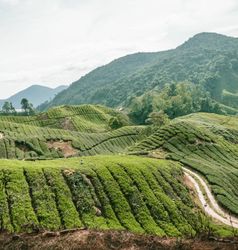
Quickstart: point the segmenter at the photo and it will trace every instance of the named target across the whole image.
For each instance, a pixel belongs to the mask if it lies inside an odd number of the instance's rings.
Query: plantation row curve
[[[202,219],[189,195],[188,191],[183,184],[183,174],[180,165],[173,162],[161,160],[160,161],[146,158],[115,156],[99,156],[95,157],[87,157],[38,162],[24,162],[1,160],[0,175],[0,203],[1,215],[0,220],[1,230],[6,230],[14,232],[31,231],[43,229],[56,230],[67,228],[88,228],[126,230],[133,232],[172,236],[187,235],[192,235],[202,229]]]
[[[144,140],[131,147],[131,152],[134,154],[149,154],[154,157],[158,153],[169,159],[172,159],[179,162],[203,175],[211,186],[212,191],[220,205],[234,214],[238,216],[238,198],[237,194],[238,186],[238,149],[237,144],[230,138],[232,137],[226,138],[215,131],[222,129],[230,132],[230,135],[234,138],[236,138],[236,130],[231,130],[223,124],[223,128],[217,123],[210,123],[210,126],[205,125],[195,121],[191,122],[185,119],[181,120],[179,119],[171,124],[160,129]]]

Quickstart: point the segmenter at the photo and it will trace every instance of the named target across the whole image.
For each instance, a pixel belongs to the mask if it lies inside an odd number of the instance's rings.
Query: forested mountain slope
[[[238,39],[213,33],[201,33],[196,35],[180,46],[172,50],[154,53],[139,53],[126,56],[118,59],[106,65],[96,69],[72,84],[69,88],[57,95],[55,99],[43,108],[64,104],[98,103],[110,106],[118,106],[122,105],[127,106],[133,96],[139,96],[151,90],[159,90],[167,83],[175,83],[183,81],[188,81],[201,86],[207,91],[213,99],[233,107],[237,107],[237,96],[233,93],[238,93]]]

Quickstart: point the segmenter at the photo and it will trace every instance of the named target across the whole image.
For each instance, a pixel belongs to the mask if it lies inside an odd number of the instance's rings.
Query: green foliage
[[[146,123],[151,124],[154,126],[159,127],[160,127],[169,123],[169,120],[168,115],[165,114],[164,111],[160,111],[158,112],[154,112],[150,113],[147,120],[146,119]]]
[[[33,106],[33,104],[32,103],[28,103],[30,102],[25,98],[24,97],[21,101],[21,106],[24,111],[26,115],[33,115],[35,112]]]
[[[16,112],[16,111],[11,102],[6,101],[6,103],[5,101],[2,107],[2,110],[3,114],[7,115],[11,114],[15,114]]]
[[[137,141],[141,140],[149,133],[149,129],[143,126],[125,126],[131,124],[127,116],[117,111],[102,106],[84,105],[82,106],[65,106],[52,109],[47,112],[32,116],[0,116],[0,158],[35,159],[58,158],[80,155],[111,154],[121,152],[125,152],[127,147],[131,146]],[[110,118],[117,118],[123,126],[118,129],[111,130],[108,125]]]
[[[237,168],[238,151],[237,144],[238,134],[237,121],[237,117],[229,117],[212,114],[199,113],[186,116],[175,120],[168,126],[163,127],[155,132],[150,136],[133,147],[131,149],[132,151],[139,152],[162,150],[165,154],[167,158],[178,161],[191,168],[197,171],[205,177],[210,184],[211,188],[219,203],[224,207],[236,215],[238,210],[237,187],[238,189]],[[169,181],[170,177],[166,179]]]
[[[222,93],[222,102],[226,105],[234,108],[238,108],[238,93],[232,93],[224,89]]]
[[[57,208],[57,204],[55,201],[55,196],[47,182],[42,169],[32,168],[25,168],[25,177],[31,191],[31,195],[32,203],[34,210],[39,222],[40,227],[47,229],[55,230],[60,228],[61,227],[61,223],[58,209]]]
[[[0,160],[0,187],[1,229],[17,232],[32,231],[43,228],[53,230],[64,228],[86,227],[87,228],[128,230],[133,232],[173,236],[188,235],[188,229],[192,232],[196,231],[195,227],[199,219],[194,211],[193,202],[190,207],[181,200],[181,196],[189,198],[188,190],[182,187],[182,173],[180,165],[169,161],[123,156],[98,156],[46,161],[25,162]],[[186,213],[180,208],[186,207]],[[168,182],[164,176],[169,176]]]
[[[186,82],[182,82],[182,83],[167,85],[162,89],[155,91],[151,91],[139,97],[135,97],[131,99],[129,103],[130,115],[132,119],[140,123],[144,123],[146,120],[154,122],[161,126],[159,120],[159,116],[157,115],[158,119],[156,119],[156,113],[161,112],[167,114],[171,118],[173,118],[191,113],[205,111],[203,112],[223,113],[222,109],[219,104],[213,101],[201,86]],[[166,118],[163,119],[166,121]]]
[[[109,121],[109,127],[112,129],[117,129],[123,126],[122,122],[117,118],[119,117],[112,117]]]
[[[1,116],[0,121],[6,121],[41,127],[45,127],[61,129],[70,130],[81,132],[89,132],[87,133],[96,132],[105,132],[110,129],[108,125],[111,118],[118,118],[122,126],[131,125],[128,116],[119,111],[113,110],[113,109],[98,105],[82,105],[80,106],[62,106],[48,110],[47,112],[43,112],[37,115],[25,116],[13,116],[7,117]]]
[[[60,168],[58,171],[57,169],[45,168],[44,171],[45,176],[48,184],[53,192],[55,196],[55,202],[56,202],[60,217],[62,226],[65,228],[79,228],[83,225],[79,217],[79,215],[76,209],[72,200],[72,196],[69,188],[65,181],[63,176],[61,173]]]

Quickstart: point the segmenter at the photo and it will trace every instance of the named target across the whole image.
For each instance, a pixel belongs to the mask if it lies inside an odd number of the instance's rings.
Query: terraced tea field
[[[194,204],[184,183],[182,167],[190,168],[204,176],[209,184],[219,204],[233,214],[238,215],[238,169],[237,165],[238,149],[236,142],[238,138],[238,130],[235,117],[226,117],[199,113],[173,120],[169,125],[156,130],[146,126],[139,126],[131,125],[127,117],[119,112],[99,106],[85,105],[81,107],[73,106],[60,107],[34,117],[0,117],[0,158],[10,160],[0,160],[0,221],[1,229],[17,232],[24,231],[31,231],[43,229],[56,230],[74,228],[88,228],[126,230],[133,232],[172,236],[193,235],[202,231],[208,222],[206,216],[200,214],[201,210]],[[108,127],[108,123],[111,118],[120,116],[125,123],[129,125],[113,130]],[[165,160],[126,156],[118,156],[118,154],[145,154]],[[51,159],[74,157],[75,158],[53,160]],[[18,161],[20,160],[35,160],[33,161]],[[110,154],[114,156],[104,156]]]
[[[120,116],[121,121],[125,124],[130,124],[128,117],[119,112],[113,110],[102,106],[83,105],[81,106],[65,106],[52,109],[47,112],[34,116],[0,116],[0,158],[17,159],[47,159],[86,155],[105,154],[124,153],[128,147],[147,136],[149,130],[144,126],[124,126],[115,130],[109,129],[109,119]]]
[[[178,118],[174,120],[179,121],[183,121],[188,122],[196,126],[197,127],[203,127],[207,128],[213,132],[213,133],[218,134],[224,138],[225,139],[233,143],[237,144],[238,142],[238,118],[234,116],[227,116],[214,114],[202,113],[197,113]]]
[[[49,111],[38,114],[40,115],[30,116],[0,116],[0,122],[4,122],[17,123],[34,126],[54,128],[81,132],[94,133],[106,132],[110,130],[108,125],[110,118],[120,116],[120,118],[123,122],[123,125],[129,125],[130,123],[127,116],[122,113],[112,109],[98,105],[81,105],[79,106],[62,106],[50,109]]]
[[[238,215],[238,197],[237,193],[238,187],[238,148],[235,142],[217,132],[219,128],[230,132],[233,137],[235,138],[230,129],[230,125],[225,123],[221,124],[222,117],[215,115],[211,115],[212,122],[202,122],[202,118],[196,119],[197,116],[203,116],[203,114],[195,114],[195,118],[191,115],[188,119],[184,118],[175,120],[172,124],[159,130],[152,135],[136,145],[131,150],[133,151],[144,152],[142,151],[153,152],[149,154],[156,156],[156,152],[163,153],[167,158],[175,160],[196,171],[204,176],[211,187],[212,191],[220,205],[234,214]],[[205,114],[204,116],[204,120],[208,119],[209,115]],[[232,131],[237,131],[237,127],[234,127]],[[238,118],[229,118],[233,120]]]
[[[27,162],[0,160],[0,222],[1,230],[7,230],[16,232],[43,229],[57,230],[67,228],[87,228],[126,230],[133,232],[173,236],[196,234],[201,228],[201,218],[196,210],[188,192],[183,183],[183,173],[180,165],[170,161],[124,156],[97,156],[46,161]]]
[[[125,126],[116,130],[112,130],[107,132],[95,133],[80,132],[60,129],[54,129],[46,127],[41,127],[4,121],[0,121],[0,158],[17,159],[34,159],[59,158],[63,157],[102,154],[110,154],[126,152],[127,147],[132,146],[137,141],[141,140],[147,136],[149,130],[144,126]]]

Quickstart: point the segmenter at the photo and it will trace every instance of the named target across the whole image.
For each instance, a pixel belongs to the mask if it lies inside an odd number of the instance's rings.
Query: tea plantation
[[[234,214],[238,215],[238,169],[237,165],[238,153],[238,135],[237,118],[210,114],[198,113],[178,118],[171,121],[169,125],[159,128],[148,126],[133,125],[125,114],[100,106],[84,105],[82,106],[65,106],[56,108],[32,117],[14,116],[0,116],[0,229],[14,232],[48,230],[57,230],[75,228],[128,230],[132,232],[154,234],[161,236],[191,236],[204,230],[210,222],[193,201],[184,183],[182,166],[189,167],[204,176],[209,183],[214,194],[220,205]],[[122,127],[115,129],[110,128],[109,120],[116,117],[122,121]],[[142,154],[164,159],[141,158]],[[134,153],[140,156],[127,156]]]
[[[48,229],[55,230],[67,228],[87,228],[128,230],[132,232],[156,234],[162,236],[192,235],[201,230],[201,218],[196,210],[187,190],[183,184],[183,175],[180,165],[170,161],[149,159],[126,156],[96,156],[57,160],[28,162],[3,160],[0,161],[0,222],[1,230],[8,230],[14,232]]]
[[[66,105],[50,109],[46,112],[40,113],[39,115],[29,116],[0,116],[0,121],[18,123],[35,126],[42,127],[46,127],[60,129],[70,130],[82,132],[95,132],[95,133],[108,131],[111,128],[108,126],[110,118],[119,116],[124,126],[125,125],[130,125],[129,121],[126,115],[113,109],[98,105],[91,105],[69,106]]]
[[[47,159],[76,156],[88,155],[121,153],[126,151],[127,147],[132,146],[136,141],[144,139],[148,135],[149,129],[144,126],[124,126],[114,130],[109,127],[109,120],[114,117],[119,117],[123,125],[130,125],[128,117],[121,113],[105,107],[89,105],[83,105],[81,106],[67,106],[55,108],[35,116],[0,116],[0,158],[17,159]]]
[[[234,124],[238,119],[234,117],[225,117],[217,115],[203,114],[198,114],[190,115],[179,119],[175,119],[171,124],[158,130],[152,135],[136,145],[132,147],[131,151],[136,151],[140,153],[145,151],[150,152],[155,155],[162,152],[165,157],[179,162],[203,175],[209,183],[214,194],[219,203],[226,209],[235,214],[238,215],[238,166],[237,162],[238,158],[238,151],[237,140],[238,126]]]
[[[127,147],[133,145],[136,141],[144,139],[148,134],[148,128],[141,126],[126,126],[109,132],[99,133],[84,133],[60,129],[43,128],[35,126],[21,124],[9,122],[0,122],[0,158],[16,159],[35,159],[58,158],[68,156],[106,154],[125,152]]]

